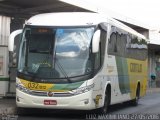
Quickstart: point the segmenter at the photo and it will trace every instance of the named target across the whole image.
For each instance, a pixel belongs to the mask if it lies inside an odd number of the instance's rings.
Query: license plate
[[[44,105],[57,105],[57,101],[55,100],[44,100]]]

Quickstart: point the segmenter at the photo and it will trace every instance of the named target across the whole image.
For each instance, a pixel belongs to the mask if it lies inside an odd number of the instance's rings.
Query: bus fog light
[[[85,99],[87,100],[84,100],[84,104],[88,104],[89,103],[89,99]]]
[[[20,99],[17,95],[17,102],[20,102]]]

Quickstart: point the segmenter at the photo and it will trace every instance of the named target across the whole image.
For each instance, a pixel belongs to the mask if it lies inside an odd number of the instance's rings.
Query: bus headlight
[[[28,93],[29,95],[30,91],[31,90],[29,90],[20,84],[16,84],[16,88],[23,92]]]
[[[92,84],[90,85],[76,89],[72,91],[74,95],[76,95],[84,93],[90,91],[94,86],[94,84]]]

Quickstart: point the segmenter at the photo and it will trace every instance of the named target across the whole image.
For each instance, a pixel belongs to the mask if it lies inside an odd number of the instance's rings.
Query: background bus
[[[16,35],[22,33],[20,45],[17,76],[16,81],[16,104],[20,111],[23,108],[36,108],[59,109],[71,109],[86,110],[97,109],[103,113],[107,112],[108,105],[110,105],[127,101],[132,101],[133,105],[137,105],[139,97],[144,96],[146,92],[147,84],[147,42],[144,36],[141,35],[128,27],[117,21],[108,17],[103,17],[96,13],[89,13],[72,12],[68,13],[54,13],[42,14],[31,17],[26,23],[24,29],[15,31],[10,35],[9,50],[13,52],[14,39]]]

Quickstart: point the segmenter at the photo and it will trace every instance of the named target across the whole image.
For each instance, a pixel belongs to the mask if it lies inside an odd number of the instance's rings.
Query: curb
[[[0,111],[0,116],[9,115],[14,115],[16,112],[16,107],[8,107],[4,108],[1,108]]]
[[[16,111],[16,105],[15,98],[6,97],[2,97],[1,99],[0,97],[0,116],[11,115],[17,114],[16,113],[17,109]]]
[[[160,88],[149,88],[146,93],[158,93],[159,92],[160,94]]]

